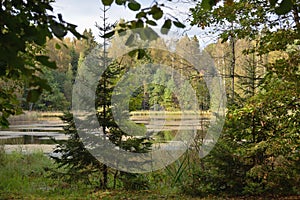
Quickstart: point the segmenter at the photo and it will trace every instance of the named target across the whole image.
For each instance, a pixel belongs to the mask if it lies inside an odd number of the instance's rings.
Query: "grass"
[[[0,154],[0,199],[50,199],[48,198],[57,199],[65,199],[66,196],[72,199],[80,198],[87,195],[87,187],[68,184],[58,179],[53,179],[50,177],[50,173],[45,170],[48,167],[54,167],[54,163],[46,156],[40,152],[36,152],[32,154],[22,154],[19,152],[14,152],[10,154],[5,154],[2,147]]]
[[[14,152],[10,154],[6,154],[0,145],[0,199],[179,199],[191,199],[191,197],[182,195],[177,192],[176,188],[160,188],[149,190],[130,191],[121,189],[109,190],[97,190],[87,185],[75,183],[67,183],[60,179],[51,177],[49,171],[44,169],[56,167],[52,160],[39,151],[32,154],[22,154],[19,152]]]
[[[19,152],[14,152],[10,154],[5,154],[2,146],[0,152],[0,199],[102,199],[102,196],[110,197],[112,193],[107,191],[98,192],[94,192],[94,188],[83,184],[77,184],[67,183],[58,178],[52,178],[49,171],[44,169],[56,167],[52,160],[39,151],[32,154],[22,154]],[[117,195],[117,199],[121,196]],[[124,192],[118,191],[122,194]]]
[[[205,198],[193,197],[181,194],[178,191],[175,187],[161,186],[157,180],[155,186],[149,190],[142,190],[136,191],[119,189],[111,190],[96,190],[94,188],[84,184],[72,183],[67,183],[60,179],[51,177],[49,171],[44,169],[56,167],[52,160],[39,151],[32,154],[22,154],[19,152],[14,152],[11,154],[5,154],[3,149],[0,145],[0,199],[70,199],[81,199],[125,200],[129,199],[133,200],[148,199],[177,199],[186,200],[190,199],[199,200],[207,200],[214,199],[218,200],[225,199],[231,199],[231,198],[217,197],[214,196]],[[250,198],[242,198],[232,198],[238,200],[239,199],[265,199],[256,197]],[[299,195],[298,197],[291,197],[279,198],[282,199],[299,199]]]

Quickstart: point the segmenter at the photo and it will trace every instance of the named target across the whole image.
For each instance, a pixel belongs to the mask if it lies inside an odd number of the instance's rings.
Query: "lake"
[[[37,113],[35,117],[30,117],[28,118],[20,116],[14,117],[9,128],[0,130],[0,145],[4,145],[4,148],[7,153],[14,151],[20,151],[26,153],[37,151],[41,151],[47,154],[51,153],[56,144],[53,139],[62,141],[69,139],[63,132],[63,127],[65,124],[59,118],[63,113]],[[147,127],[147,132],[158,132],[155,136],[158,143],[165,143],[171,141],[176,134],[178,130],[187,130],[196,129],[200,131],[205,129],[210,119],[210,113],[202,113],[195,115],[195,113],[185,114],[183,119],[180,112],[152,112],[138,111],[131,113],[130,120],[134,121],[137,124],[143,124]],[[33,115],[27,113],[25,115]]]

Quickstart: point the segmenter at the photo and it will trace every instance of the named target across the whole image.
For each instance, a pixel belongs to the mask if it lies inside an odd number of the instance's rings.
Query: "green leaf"
[[[105,34],[102,36],[100,37],[105,38],[109,38],[113,36],[115,32],[116,31],[113,31],[109,32]]]
[[[277,0],[269,0],[271,6],[275,6],[277,2]]]
[[[201,7],[205,10],[211,10],[215,2],[213,1],[215,0],[202,0],[201,5]]]
[[[146,55],[146,51],[143,49],[138,49],[138,55],[137,59],[141,59],[145,57]]]
[[[3,114],[0,118],[0,127],[4,128],[8,128],[9,126],[9,122],[5,116]]]
[[[62,24],[54,23],[50,25],[50,27],[54,35],[59,38],[63,38],[67,33],[67,31],[66,31],[64,26]]]
[[[36,60],[38,61],[43,65],[53,69],[56,69],[56,65],[55,62],[53,62],[49,61],[49,57],[48,56],[40,55],[41,56],[36,56]]]
[[[122,36],[126,35],[126,29],[120,29],[119,31],[118,29],[118,33],[121,37]]]
[[[64,22],[63,17],[62,19],[62,14],[60,12],[58,15],[58,18],[60,22]]]
[[[172,24],[170,19],[167,19],[164,23],[161,29],[161,33],[164,34],[168,34],[168,33],[170,29]]]
[[[113,0],[101,0],[103,5],[108,6],[110,6],[113,2]]]
[[[61,47],[57,42],[55,45],[55,48],[59,50],[60,48],[61,50]]]
[[[290,0],[284,0],[280,3],[279,7],[275,8],[275,13],[279,15],[283,15],[286,14],[291,11],[291,10],[293,6],[293,2]]]
[[[125,5],[126,1],[127,0],[117,0],[114,2],[118,5]]]
[[[32,87],[37,88],[39,89],[31,89],[33,90],[37,90],[41,92],[43,91],[41,90],[44,90],[51,91],[52,89],[47,80],[35,76],[35,78],[34,82],[31,82],[30,85]]]
[[[140,12],[136,14],[136,18],[141,18],[146,17],[146,13],[143,11]]]
[[[155,21],[151,20],[147,20],[146,23],[153,26],[156,26],[157,24]]]
[[[144,26],[144,22],[143,21],[139,19],[136,23],[136,28],[143,28]]]
[[[173,23],[176,27],[181,28],[185,28],[186,26],[182,23],[178,21],[173,21]]]
[[[128,3],[129,10],[130,8],[132,11],[136,11],[140,10],[141,6],[138,2],[134,1],[130,1],[132,2]]]
[[[127,54],[131,57],[133,57],[137,54],[135,53],[138,53],[138,50],[136,49],[131,51]]]
[[[136,21],[130,21],[130,23],[127,23],[126,27],[130,29],[135,29],[136,27]]]
[[[86,37],[76,31],[75,29],[73,30],[70,29],[69,31],[78,39],[83,38],[83,39]]]
[[[41,92],[41,89],[33,89],[35,90],[31,90],[28,92],[27,99],[28,102],[36,102],[39,98],[41,94],[42,90]]]
[[[161,18],[162,18],[163,14],[163,10],[162,12],[161,8],[157,7],[157,5],[156,5],[152,7],[149,13],[150,14],[152,14],[153,19],[158,20]]]

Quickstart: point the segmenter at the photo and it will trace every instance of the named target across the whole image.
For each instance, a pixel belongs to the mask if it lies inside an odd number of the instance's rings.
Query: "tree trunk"
[[[236,61],[235,54],[235,40],[233,36],[231,38],[231,51],[232,55],[231,66],[231,75],[230,73],[232,84],[231,82],[232,86],[232,103],[234,103],[235,87],[234,88],[235,84],[235,65]]]

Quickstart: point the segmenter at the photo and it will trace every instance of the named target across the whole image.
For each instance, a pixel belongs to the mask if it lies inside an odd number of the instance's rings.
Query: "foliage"
[[[85,148],[77,132],[74,120],[73,119],[73,115],[70,113],[66,113],[60,118],[67,124],[64,128],[64,133],[69,136],[68,142],[63,142],[57,141],[55,142],[59,143],[51,156],[55,161],[58,165],[58,169],[59,168],[65,169],[65,172],[61,174],[55,170],[53,176],[61,176],[69,182],[78,182],[83,181],[92,185],[91,181],[93,176],[98,177],[103,166],[95,157],[91,155],[89,151]]]
[[[192,24],[204,28],[211,27],[213,31],[219,33],[224,42],[231,38],[229,37],[241,38],[257,39],[258,34],[263,30],[264,34],[260,34],[262,43],[258,43],[261,48],[266,47],[272,48],[273,51],[284,48],[283,47],[281,42],[276,45],[271,43],[275,35],[287,33],[292,29],[299,27],[299,20],[294,13],[298,13],[298,2],[293,2],[287,13],[284,13],[286,17],[280,17],[281,14],[277,14],[274,8],[274,6],[267,1],[254,1],[237,1],[209,8],[203,6],[203,3],[199,3],[196,7],[191,10],[193,17]],[[277,16],[279,20],[270,20],[270,16]],[[275,28],[283,30],[281,31],[270,31]],[[295,24],[290,24],[290,20],[294,20]],[[268,44],[266,46],[262,44]]]
[[[21,114],[22,110],[19,104],[17,91],[18,91],[22,84],[18,82],[13,82],[7,78],[3,77],[4,78],[0,78],[1,89],[0,90],[0,109],[1,113],[0,118],[0,123],[1,127],[7,127],[9,126],[8,117],[12,114]]]
[[[299,130],[299,87],[299,56],[298,49],[299,31],[298,2],[284,1],[280,4],[264,1],[260,2],[254,1],[236,1],[222,5],[207,7],[201,4],[192,9],[193,17],[193,23],[203,27],[213,27],[214,31],[218,32],[223,42],[234,39],[241,39],[252,40],[256,45],[244,48],[245,57],[252,54],[256,56],[264,56],[269,58],[265,61],[257,60],[263,66],[265,71],[260,78],[260,83],[256,83],[255,69],[248,68],[249,77],[244,77],[242,88],[248,95],[241,95],[244,99],[240,102],[234,102],[235,106],[231,106],[228,112],[222,138],[208,157],[204,159],[204,163],[211,166],[214,171],[212,178],[220,185],[211,185],[214,191],[221,187],[222,192],[237,195],[241,193],[249,195],[285,194],[297,194],[299,182],[299,161],[298,150],[300,139]],[[271,59],[269,55],[274,55],[275,50],[282,54]],[[212,170],[204,172],[211,175]],[[247,92],[247,87],[252,88],[250,92]],[[280,11],[283,4],[285,11]]]
[[[51,91],[43,91],[38,101],[34,103],[32,109],[42,111],[64,111],[70,108],[70,102],[68,102],[65,96],[64,85],[65,82],[66,84],[66,74],[58,71],[59,70],[50,70],[44,69],[44,74],[43,78],[48,82],[51,88]],[[24,104],[26,103],[25,101]]]
[[[165,4],[159,4],[157,1],[148,7],[142,8],[141,1],[133,0],[102,0],[102,5],[109,6],[115,3],[120,6],[127,6],[131,11],[136,12],[136,19],[127,22],[123,24],[121,29],[117,30],[118,33],[122,33],[125,29],[130,28],[128,29],[142,28],[146,26],[157,26],[156,21],[163,19],[164,20],[163,24],[161,28],[161,33],[167,34],[173,25],[178,28],[184,28],[187,26],[176,17],[165,13],[164,10]],[[292,11],[298,14],[297,2],[290,0],[285,0],[281,1],[275,0],[263,1],[259,2],[254,0],[252,4],[257,4],[258,6],[252,7],[252,9],[258,9],[259,12],[261,12],[263,8],[269,8],[274,13],[278,15],[284,15]],[[199,20],[195,23],[195,21],[191,23],[193,24],[197,24],[202,27],[210,26],[210,24],[219,18],[214,19],[208,16],[209,14],[205,11],[210,11],[214,8],[218,6],[223,1],[217,0],[203,0],[198,2],[198,6],[194,9],[192,9],[192,13],[195,13],[196,10],[202,10],[197,15],[202,17],[203,21]],[[219,16],[224,16],[230,21],[234,20],[234,17],[231,17],[233,13],[237,13],[232,10],[233,5],[237,3],[232,0],[225,0],[224,4],[227,9],[223,12],[215,12]],[[110,37],[114,35],[114,31],[105,34],[104,37]],[[241,13],[242,18],[247,19],[249,12],[245,13]],[[243,33],[243,28],[239,30]],[[255,20],[259,19],[264,20],[261,18],[256,18]],[[247,1],[243,1],[248,5]],[[300,27],[300,23],[296,26]],[[243,9],[242,4],[240,8]],[[211,22],[207,23],[209,19]],[[264,5],[259,5],[260,3]],[[195,19],[195,16],[192,17]]]
[[[25,85],[29,90],[27,96],[27,100],[33,102],[37,100],[43,89],[50,90],[49,86],[45,80],[40,78],[41,70],[41,66],[45,66],[49,68],[56,68],[55,63],[49,61],[49,57],[41,52],[41,48],[45,45],[47,37],[52,39],[53,35],[59,38],[63,38],[67,33],[69,31],[78,37],[82,36],[75,30],[76,26],[72,24],[65,22],[60,14],[58,15],[58,19],[50,13],[54,10],[51,5],[52,0],[36,1],[38,0],[20,1],[13,1],[5,0],[1,2],[0,22],[1,20],[0,43],[0,76],[1,80],[6,79],[21,85],[21,86]],[[0,108],[1,116],[0,126],[8,126],[7,118],[12,115],[21,113],[21,108],[17,105],[18,100],[15,94],[10,89],[6,89],[1,87],[0,92],[1,93],[0,100],[1,104]]]
[[[145,137],[141,138],[135,138],[122,131],[118,126],[113,117],[111,109],[112,105],[111,104],[112,94],[120,77],[128,70],[129,66],[120,63],[116,60],[109,59],[107,55],[107,42],[105,38],[102,45],[98,45],[85,55],[81,53],[78,62],[78,70],[77,81],[81,81],[98,76],[99,70],[103,70],[101,77],[97,82],[96,87],[95,109],[97,117],[103,136],[108,138],[112,143],[126,151],[139,152],[147,152],[150,144]],[[55,158],[57,163],[63,163],[59,166],[65,166],[67,170],[67,177],[71,177],[77,179],[86,179],[88,183],[90,179],[98,179],[96,182],[98,188],[105,189],[111,187],[116,188],[119,182],[125,182],[121,185],[128,189],[137,189],[135,185],[141,183],[140,187],[144,188],[147,183],[147,181],[142,180],[140,175],[132,175],[109,168],[106,164],[102,163],[89,153],[83,144],[83,141],[87,138],[80,138],[75,128],[73,117],[66,115],[68,125],[65,129],[65,133],[71,135],[70,139],[65,144],[61,144],[54,152],[62,154],[62,157]],[[110,29],[110,25],[108,25],[104,19],[105,27],[97,27],[104,32],[103,34]],[[88,140],[88,139],[84,142],[88,142],[89,146],[93,146],[100,141]],[[86,104],[85,99],[90,97],[81,95],[81,104]],[[127,136],[127,140],[122,139]],[[93,177],[95,173],[99,175]],[[108,180],[113,178],[113,181]],[[95,181],[90,183],[95,184]],[[94,43],[90,41],[92,45]]]
[[[146,52],[149,56],[148,61],[145,57],[143,64],[150,63],[154,66],[163,67],[164,65],[173,67],[175,73],[168,73],[163,69],[158,69],[146,72],[152,74],[153,78],[153,83],[146,85],[144,85],[142,89],[144,98],[142,102],[147,104],[148,108],[155,108],[152,106],[158,105],[168,111],[175,111],[180,109],[178,99],[174,93],[177,89],[176,86],[181,86],[178,92],[183,101],[188,102],[191,98],[186,89],[189,83],[193,88],[198,98],[200,109],[207,110],[209,107],[209,93],[202,72],[199,72],[196,68],[200,69],[204,67],[200,62],[197,66],[193,66],[186,59],[192,55],[196,57],[192,59],[199,59],[198,55],[200,54],[199,43],[196,37],[189,38],[185,36],[176,41],[174,45],[176,48],[175,52],[170,52],[161,50],[162,47],[166,47],[166,42],[160,38],[151,41],[153,47]],[[180,81],[183,76],[185,80],[182,84]],[[188,108],[187,104],[185,108]]]
[[[94,36],[92,35],[91,30],[86,30],[82,33],[85,38],[77,39],[75,38],[71,40],[70,38],[58,39],[56,38],[48,39],[45,45],[46,46],[38,51],[50,57],[48,59],[56,63],[57,67],[56,69],[50,69],[44,66],[39,67],[41,72],[38,77],[48,82],[47,83],[51,89],[50,91],[44,90],[41,94],[36,102],[28,102],[26,99],[30,90],[28,85],[21,84],[23,81],[13,81],[6,78],[0,82],[3,90],[11,90],[17,99],[14,108],[17,108],[26,110],[49,111],[57,110],[64,111],[70,108],[72,97],[72,89],[78,66],[78,61],[79,57],[89,53],[91,50],[97,44],[94,40]],[[14,101],[10,100],[12,104]]]
[[[109,0],[102,0],[103,5],[108,6],[112,5],[114,1],[117,5],[122,5],[126,6],[131,10],[138,13],[136,15],[136,20],[129,21],[120,25],[122,28],[116,31],[119,33],[123,32],[124,30],[128,28],[130,29],[143,28],[147,26],[157,26],[157,23],[155,21],[162,19],[164,12],[162,8],[165,4],[159,4],[156,2],[149,7],[148,7],[141,9],[141,5],[138,1],[126,0],[115,0],[117,1]],[[176,18],[177,17],[171,16],[172,17],[167,16],[169,17],[165,17],[164,22],[161,28],[161,33],[166,34],[167,34],[170,29],[171,29],[172,25],[179,28],[185,28],[185,25]],[[102,36],[106,37],[110,37],[114,35],[114,31],[111,31]]]
[[[141,176],[122,172],[118,175],[119,172],[113,169],[108,168],[105,164],[100,163],[94,156],[90,154],[83,144],[81,139],[77,133],[73,118],[71,114],[65,114],[63,118],[68,125],[65,128],[65,134],[69,135],[70,137],[66,143],[62,142],[54,151],[55,155],[62,155],[60,156],[52,156],[59,165],[67,170],[66,174],[61,174],[71,181],[77,181],[86,180],[88,184],[96,185],[101,188],[116,187],[118,182],[121,182],[124,188],[131,189],[139,189],[135,187],[139,184],[139,188],[145,188],[147,184],[147,181],[143,180]],[[114,68],[117,66],[112,66],[107,69],[103,76],[104,78],[99,81],[98,87],[96,93],[98,113],[97,114],[100,126],[105,128],[105,133],[112,143],[126,150],[138,152],[146,152],[148,147],[145,142],[146,138],[137,139],[133,137],[125,141],[121,141],[121,138],[127,135],[121,131],[113,119],[111,113],[110,104],[110,100],[114,85],[110,85],[116,82],[112,80],[119,76],[121,68]],[[113,178],[113,185],[109,185],[108,178]],[[83,64],[87,64],[85,61]]]

